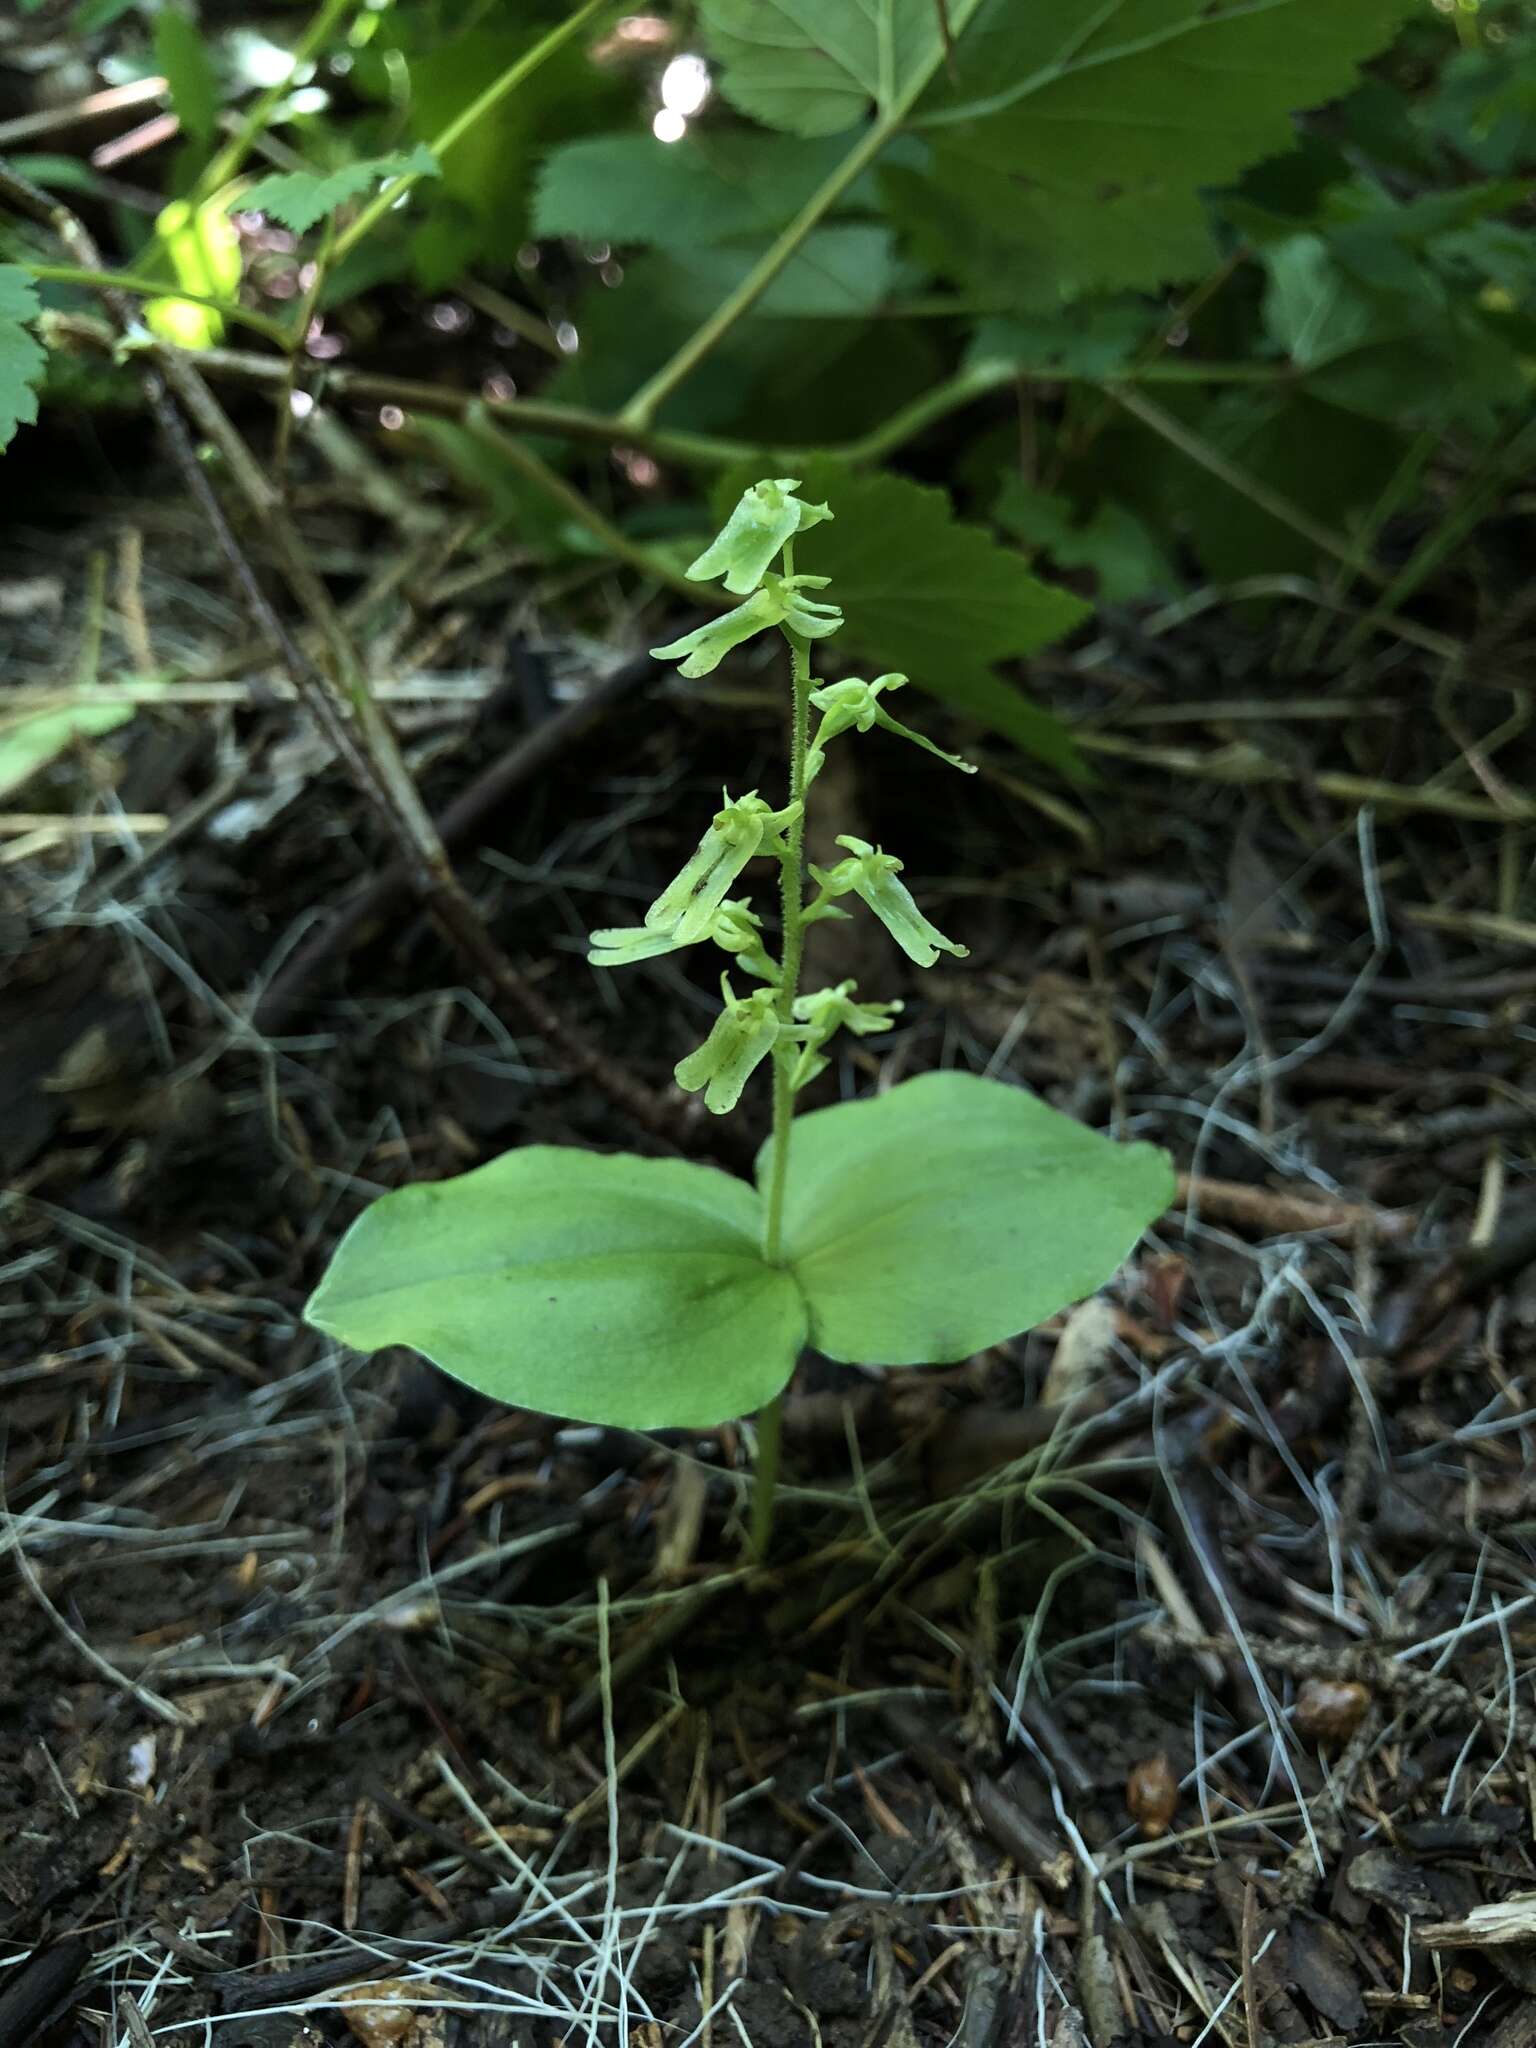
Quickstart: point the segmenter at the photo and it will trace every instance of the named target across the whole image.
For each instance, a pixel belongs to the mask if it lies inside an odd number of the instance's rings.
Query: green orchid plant
[[[836,838],[846,856],[825,869],[805,862],[806,813],[828,748],[853,736],[894,736],[966,774],[972,766],[892,717],[885,701],[908,680],[901,674],[818,682],[811,650],[843,622],[835,603],[805,595],[828,581],[794,570],[796,539],[833,515],[784,477],[753,485],[688,575],[720,579],[739,606],[652,653],[705,676],[748,637],[776,630],[788,645],[791,707],[788,789],[777,807],[755,790],[723,800],[696,850],[634,926],[593,931],[588,960],[606,971],[705,945],[726,954],[720,1013],[701,1044],[676,1062],[676,1082],[718,1116],[733,1112],[760,1068],[772,1071],[772,1126],[752,1184],[696,1162],[525,1145],[453,1180],[405,1186],[373,1203],[345,1235],[306,1313],[311,1324],[362,1350],[404,1343],[498,1399],[612,1426],[701,1428],[758,1413],[753,1538],[760,1549],[769,1535],[783,1393],[804,1348],[862,1367],[953,1363],[1016,1334],[1101,1285],[1174,1194],[1167,1156],[1150,1145],[1113,1143],[1011,1084],[956,1071],[927,1072],[873,1096],[795,1115],[797,1095],[828,1067],[827,1047],[839,1030],[860,1038],[889,1031],[902,1003],[861,999],[851,978],[809,993],[799,988],[806,929],[862,902],[918,967],[967,952],[925,917],[902,878],[902,860],[850,833]],[[738,888],[754,861],[777,865],[780,903],[776,936]]]

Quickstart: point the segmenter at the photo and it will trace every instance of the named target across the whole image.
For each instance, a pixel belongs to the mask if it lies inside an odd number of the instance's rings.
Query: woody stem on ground
[[[785,627],[783,631],[791,652],[792,688],[790,731],[790,804],[800,806],[785,832],[780,858],[782,914],[781,971],[775,1008],[782,1029],[773,1064],[773,1126],[764,1224],[763,1257],[771,1265],[781,1264],[784,1204],[794,1093],[792,1077],[797,1048],[788,1033],[799,982],[804,940],[804,853],[811,676],[809,640]],[[758,1458],[752,1510],[751,1543],[759,1557],[765,1552],[771,1526],[777,1476],[783,1393],[761,1413],[758,1423]],[[793,574],[793,549],[787,544],[783,551],[783,574]]]

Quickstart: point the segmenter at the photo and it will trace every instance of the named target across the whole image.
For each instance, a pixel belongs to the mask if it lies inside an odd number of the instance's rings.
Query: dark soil
[[[257,2048],[359,2039],[414,2048],[604,2042],[854,2048],[1536,2042],[1536,1947],[1488,1940],[1470,1914],[1534,1889],[1532,1349],[1536,1349],[1536,967],[1517,905],[1530,824],[1499,819],[1531,760],[1474,750],[1506,705],[1468,686],[1447,731],[1430,658],[1385,636],[1319,714],[1311,611],[1108,623],[1103,641],[1033,683],[1108,741],[1096,790],[1052,796],[1000,745],[959,804],[927,758],[868,743],[842,796],[844,825],[892,843],[971,959],[916,983],[863,934],[862,986],[908,999],[901,1032],[824,1079],[846,1093],[940,1062],[1010,1075],[1091,1122],[1158,1139],[1204,1178],[1092,1309],[953,1370],[865,1379],[807,1360],[788,1414],[787,1485],[771,1559],[742,1563],[746,1449],[739,1430],[653,1441],[490,1407],[407,1355],[339,1356],[300,1317],[338,1232],[376,1190],[454,1171],[529,1139],[655,1148],[479,987],[403,890],[376,891],[348,927],[328,926],[392,853],[297,711],[234,652],[247,631],[189,519],[158,514],[137,584],[159,658],[251,684],[233,703],[171,705],[73,749],[25,793],[29,811],[162,817],[164,827],[71,832],[0,869],[6,1628],[0,1638],[0,2043],[9,2048],[168,2040]],[[703,982],[665,962],[602,987],[581,959],[586,928],[626,920],[681,857],[719,786],[775,786],[771,678],[748,670],[715,698],[629,686],[460,836],[461,871],[511,956],[582,1029],[658,1091],[709,1013]],[[306,514],[380,676],[453,673],[463,691],[398,707],[428,800],[443,810],[597,677],[583,645],[538,641],[511,571],[452,604],[428,580],[391,595],[365,520],[312,488]],[[12,547],[5,587],[57,574],[59,593],[0,621],[0,668],[11,685],[70,674],[86,569],[40,536]],[[103,674],[132,668],[110,627]],[[716,1142],[679,1115],[679,1144]]]

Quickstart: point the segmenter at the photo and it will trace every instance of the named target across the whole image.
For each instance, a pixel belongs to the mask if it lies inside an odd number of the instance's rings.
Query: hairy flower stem
[[[784,849],[780,857],[782,914],[781,972],[775,1008],[784,1032],[774,1053],[771,1161],[766,1193],[763,1256],[770,1266],[782,1263],[783,1216],[794,1093],[791,1077],[798,1047],[787,1035],[799,986],[804,934],[804,848],[811,677],[809,640],[785,627],[792,667],[792,702],[790,726],[790,803],[801,806],[784,834]],[[752,1508],[751,1543],[757,1556],[765,1554],[771,1527],[777,1477],[783,1393],[763,1410],[758,1421],[758,1461]],[[783,548],[783,574],[793,575],[793,548]]]

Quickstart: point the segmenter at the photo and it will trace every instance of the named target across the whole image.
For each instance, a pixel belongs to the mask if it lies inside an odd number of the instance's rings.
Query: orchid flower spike
[[[737,877],[756,853],[778,851],[778,833],[798,816],[801,806],[795,803],[775,812],[755,791],[735,802],[723,791],[723,805],[688,863],[645,912],[645,928],[671,933],[678,945],[692,944],[710,935],[712,923]]]
[[[852,835],[839,835],[836,844],[848,848],[851,856],[828,871],[811,866],[812,876],[829,897],[855,892],[883,923],[908,957],[921,967],[932,967],[941,950],[961,959],[968,956],[969,949],[947,938],[924,917],[908,889],[898,879],[904,863]]]
[[[879,701],[880,693],[902,688],[909,679],[902,673],[886,673],[869,682],[853,677],[811,691],[810,702],[823,716],[808,753],[808,775],[813,775],[821,764],[828,741],[853,728],[866,733],[876,725],[911,742],[964,773],[976,773],[976,765],[942,749],[924,735],[894,719]]]
[[[698,579],[722,578],[726,589],[739,596],[755,591],[783,547],[801,531],[833,516],[826,504],[811,505],[792,495],[800,487],[798,478],[763,480],[745,491],[719,535],[687,569],[688,577]]]
[[[706,1108],[715,1115],[724,1115],[735,1107],[752,1072],[771,1053],[781,1027],[774,1007],[778,991],[766,987],[741,998],[734,996],[727,974],[720,978],[724,1007],[703,1044],[677,1064],[674,1071],[679,1086],[689,1093],[703,1090]]]
[[[782,624],[806,638],[822,637],[837,630],[844,620],[838,607],[802,597],[803,589],[826,587],[829,578],[764,574],[760,587],[737,608],[650,652],[659,659],[680,659],[680,675],[692,679],[711,673],[732,649],[760,632]]]

